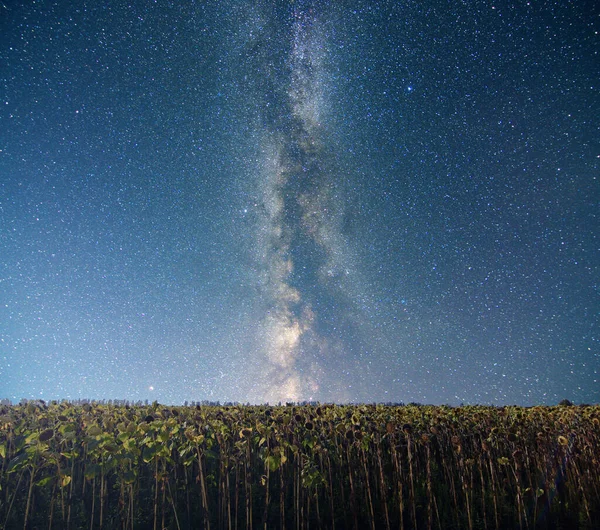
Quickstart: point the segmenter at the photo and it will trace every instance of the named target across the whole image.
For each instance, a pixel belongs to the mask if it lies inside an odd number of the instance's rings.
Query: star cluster
[[[121,5],[56,1],[0,5],[0,312],[0,398],[159,400],[168,404],[194,400],[256,402],[299,401],[553,404],[564,398],[577,402],[600,401],[598,186],[600,155],[598,76],[598,18],[588,6],[555,1],[507,3],[383,2],[266,1],[179,3],[136,1]]]

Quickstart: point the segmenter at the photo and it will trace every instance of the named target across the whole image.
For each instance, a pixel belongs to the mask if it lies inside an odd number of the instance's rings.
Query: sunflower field
[[[202,529],[206,530],[271,529],[389,530],[394,529],[600,529],[600,406],[519,407],[392,405],[341,405],[317,404],[274,406],[180,406],[53,402],[24,402],[18,405],[0,405],[0,529]]]

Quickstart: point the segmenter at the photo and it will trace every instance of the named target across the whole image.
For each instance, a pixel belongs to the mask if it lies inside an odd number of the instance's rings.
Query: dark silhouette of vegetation
[[[18,405],[0,404],[0,528],[24,528],[221,529],[406,529],[592,529],[600,518],[600,406],[514,407],[457,407],[410,404],[405,406],[365,405],[288,404],[270,407],[195,403],[184,407],[116,402],[23,402]]]

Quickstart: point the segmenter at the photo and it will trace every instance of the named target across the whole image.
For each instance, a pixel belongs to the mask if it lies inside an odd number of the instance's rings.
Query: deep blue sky
[[[599,286],[600,20],[593,2],[226,2],[67,2],[63,0],[0,3],[0,397],[55,399],[148,399],[168,403],[198,400],[254,402],[288,400],[550,404],[565,398],[578,402],[600,402]]]

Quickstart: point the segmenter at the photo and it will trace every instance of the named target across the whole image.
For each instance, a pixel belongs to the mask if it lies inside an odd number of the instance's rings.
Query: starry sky
[[[12,399],[128,399],[180,404],[185,400],[253,403],[287,401],[519,404],[526,405],[600,401],[599,199],[600,135],[600,17],[594,2],[553,0],[512,2],[239,0],[174,2],[164,0],[100,1],[2,0],[0,12],[0,397]]]

